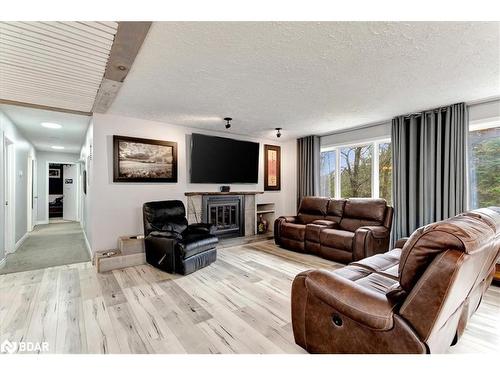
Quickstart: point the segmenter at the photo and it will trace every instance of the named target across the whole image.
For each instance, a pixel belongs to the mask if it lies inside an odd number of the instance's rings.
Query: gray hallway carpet
[[[0,268],[0,274],[5,274],[39,269],[56,266],[89,261],[90,257],[85,242],[83,232],[78,222],[67,222],[36,226],[21,246],[13,253],[8,255],[4,266]]]

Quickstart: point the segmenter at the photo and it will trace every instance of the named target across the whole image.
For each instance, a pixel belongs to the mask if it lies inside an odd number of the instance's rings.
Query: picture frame
[[[53,168],[49,168],[49,178],[60,178],[60,169]]]
[[[113,135],[113,182],[165,182],[176,183],[178,178],[177,173],[177,142],[139,138]]]
[[[264,191],[277,191],[281,190],[281,150],[280,146],[273,145],[269,145],[265,144],[264,147]]]

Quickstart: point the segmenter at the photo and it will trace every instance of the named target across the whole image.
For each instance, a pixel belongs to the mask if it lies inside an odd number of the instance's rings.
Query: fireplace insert
[[[235,195],[213,196],[208,195],[203,197],[202,204],[202,210],[203,222],[212,224],[215,226],[215,230],[214,234],[220,237],[234,237],[243,236],[245,227],[244,218],[244,197],[241,195]]]

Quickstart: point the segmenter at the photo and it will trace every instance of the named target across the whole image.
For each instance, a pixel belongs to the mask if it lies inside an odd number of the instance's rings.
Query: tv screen
[[[258,183],[259,143],[238,140],[226,138],[199,134],[193,133],[191,141],[191,183]]]

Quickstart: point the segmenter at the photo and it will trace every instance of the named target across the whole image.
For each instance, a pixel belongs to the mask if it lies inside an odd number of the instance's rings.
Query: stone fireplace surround
[[[256,202],[255,195],[264,193],[259,191],[248,191],[244,192],[240,191],[236,191],[232,192],[186,192],[185,195],[187,198],[187,217],[189,224],[194,223],[198,223],[203,221],[203,198],[206,198],[210,196],[242,196],[244,201],[242,205],[244,209],[243,215],[244,219],[244,236],[251,236],[256,234]]]

